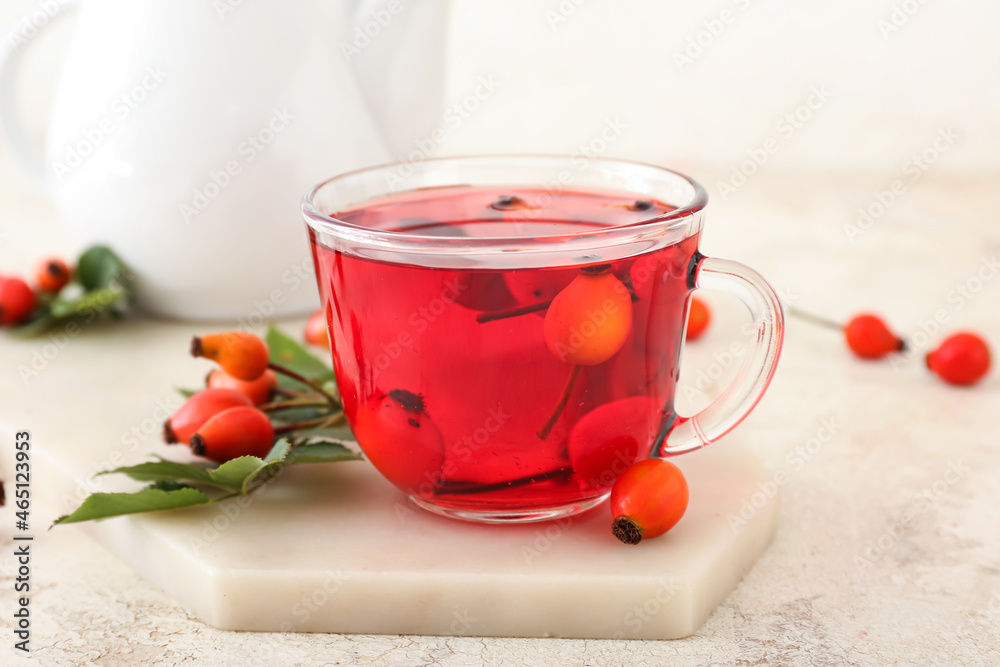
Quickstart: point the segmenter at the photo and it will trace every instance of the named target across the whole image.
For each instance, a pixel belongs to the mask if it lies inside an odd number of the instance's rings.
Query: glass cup
[[[638,459],[683,454],[714,442],[734,428],[757,404],[773,376],[783,340],[783,315],[777,294],[757,272],[737,262],[706,257],[697,250],[708,198],[702,186],[685,175],[655,166],[616,160],[550,156],[483,156],[438,159],[370,168],[331,178],[308,192],[302,203],[329,329],[334,366],[347,419],[365,455],[381,473],[425,509],[451,517],[492,523],[546,520],[584,511],[606,499],[616,478]],[[673,400],[691,293],[699,287],[734,294],[750,311],[753,332],[740,373],[718,399],[693,417],[676,414]]]

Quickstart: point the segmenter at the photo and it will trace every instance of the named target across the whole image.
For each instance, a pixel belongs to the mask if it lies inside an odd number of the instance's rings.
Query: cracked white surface
[[[899,369],[855,361],[843,349],[836,334],[791,321],[783,361],[769,395],[747,425],[755,434],[754,447],[773,471],[786,471],[779,536],[742,583],[692,638],[670,642],[229,633],[209,628],[78,531],[54,529],[40,542],[34,572],[34,650],[30,663],[10,650],[10,613],[0,616],[6,662],[47,665],[441,664],[639,664],[829,665],[940,664],[992,665],[1000,663],[1000,448],[996,432],[1000,375],[995,371],[978,387],[966,390],[944,387],[913,361]],[[880,310],[898,328],[911,333],[940,306],[948,308],[947,291],[973,273],[983,257],[1000,253],[1000,198],[995,178],[951,179],[927,175],[857,245],[848,244],[841,226],[884,178],[762,173],[732,200],[712,203],[703,250],[748,262],[797,298],[797,304],[838,319],[864,308]],[[12,233],[0,246],[3,268],[18,271],[30,263],[18,245],[44,238],[53,252],[70,246],[44,224],[52,212],[35,200],[6,191],[0,194],[1,228]],[[950,310],[949,330],[968,327],[985,332],[996,347],[1000,338],[1000,280],[993,280],[961,310]],[[836,436],[807,459],[789,454],[815,437],[824,417],[840,423]],[[11,609],[10,541],[0,546],[0,606]],[[942,485],[951,461],[969,468],[937,498],[923,500],[916,494]],[[724,307],[705,344],[704,349],[720,349],[729,344]],[[10,507],[0,512],[4,535],[11,522]],[[913,520],[895,529],[909,510]],[[858,557],[871,563],[859,570]],[[709,185],[713,175],[699,174]]]

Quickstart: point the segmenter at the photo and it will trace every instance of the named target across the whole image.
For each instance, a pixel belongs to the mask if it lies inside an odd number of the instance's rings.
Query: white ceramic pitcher
[[[251,2],[247,0],[82,0],[55,96],[44,156],[21,129],[12,97],[18,65],[39,30],[78,6],[75,1],[42,0],[31,14],[15,25],[0,48],[0,121],[12,152],[51,196],[63,218],[83,243],[102,242],[113,247],[136,274],[134,287],[141,306],[152,313],[178,318],[242,320],[253,324],[273,315],[303,312],[317,303],[309,253],[298,215],[299,199],[311,184],[330,175],[388,159],[427,132],[442,110],[444,1],[424,0]]]

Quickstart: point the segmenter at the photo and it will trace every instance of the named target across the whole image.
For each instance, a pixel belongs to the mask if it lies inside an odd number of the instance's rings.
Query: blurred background
[[[913,323],[925,314],[927,300],[911,302],[907,287],[925,267],[922,253],[932,248],[956,261],[940,260],[941,301],[955,282],[974,270],[984,251],[1000,247],[997,198],[989,194],[1000,173],[1000,108],[1000,5],[982,0],[847,0],[837,3],[782,0],[724,0],[713,3],[593,0],[432,1],[292,2],[271,8],[235,0],[127,10],[109,2],[83,2],[88,41],[118,45],[86,65],[65,53],[77,16],[56,0],[7,0],[0,8],[0,26],[21,35],[19,70],[5,96],[38,147],[48,141],[50,164],[109,108],[115,90],[85,99],[93,81],[139,81],[158,53],[143,40],[159,30],[175,50],[196,54],[199,66],[174,75],[123,123],[158,127],[177,154],[173,170],[190,163],[193,175],[157,181],[173,191],[162,205],[155,190],[137,207],[115,210],[94,188],[134,166],[89,161],[101,178],[79,176],[80,191],[50,194],[60,218],[70,220],[67,235],[78,243],[121,233],[92,220],[96,216],[135,217],[143,208],[176,207],[197,203],[197,194],[226,162],[224,154],[196,166],[199,147],[226,133],[229,148],[258,129],[296,84],[300,123],[276,139],[267,159],[280,163],[282,178],[262,172],[221,193],[217,201],[250,201],[267,212],[266,228],[298,235],[297,193],[340,170],[388,160],[483,152],[553,152],[639,159],[685,171],[702,181],[712,197],[705,251],[747,260],[781,285],[801,285],[807,301],[838,316],[840,310],[893,303]],[[5,148],[0,155],[1,196],[42,199]],[[237,106],[221,92],[235,77],[259,77],[261,96]],[[880,276],[886,297],[843,301],[834,293],[867,292],[875,268],[889,255],[900,260]],[[176,90],[202,93],[200,105],[171,117],[161,107]],[[332,62],[328,82],[298,74],[298,57]],[[153,271],[163,252],[125,257]],[[0,227],[9,235],[20,224],[10,208]],[[208,211],[237,218],[243,211],[226,203]],[[290,48],[317,40],[320,46],[290,58]],[[185,296],[200,287],[193,282],[168,288]],[[804,281],[809,271],[824,271],[828,280]],[[119,37],[141,23],[135,43]],[[171,13],[190,14],[186,23],[163,19]],[[99,201],[89,219],[80,201]],[[266,295],[270,283],[263,279],[252,291]],[[304,130],[326,125],[327,135]],[[287,269],[299,255],[279,261]]]

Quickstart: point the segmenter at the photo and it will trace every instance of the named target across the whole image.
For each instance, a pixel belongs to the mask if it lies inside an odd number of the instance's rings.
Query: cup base
[[[428,511],[445,517],[478,523],[495,524],[510,524],[540,522],[564,518],[584,512],[602,503],[610,496],[609,492],[592,499],[560,506],[538,509],[514,509],[504,510],[498,509],[482,510],[462,509],[438,505],[421,498],[410,496],[411,500],[418,506]]]

